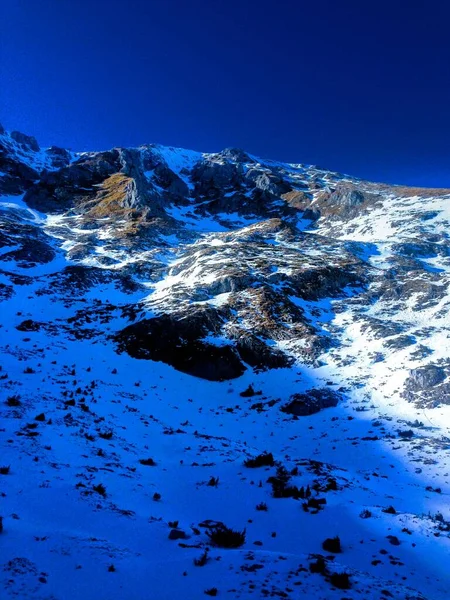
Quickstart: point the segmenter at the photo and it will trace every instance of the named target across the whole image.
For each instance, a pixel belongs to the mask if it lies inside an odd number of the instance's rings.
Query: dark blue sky
[[[42,145],[56,144],[80,150],[154,142],[208,151],[236,145],[258,155],[286,161],[311,163],[370,179],[413,184],[450,186],[450,2],[443,1],[245,0],[1,0],[0,121],[8,128],[34,134]]]

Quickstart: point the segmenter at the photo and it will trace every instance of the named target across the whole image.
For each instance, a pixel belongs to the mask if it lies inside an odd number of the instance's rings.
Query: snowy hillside
[[[78,154],[55,147],[43,151],[34,138],[0,128],[0,583],[1,599],[131,600],[220,598],[411,599],[446,600],[448,596],[450,425],[450,240],[450,190],[429,190],[370,183],[307,165],[289,165],[258,158],[233,148],[212,155],[155,145]]]

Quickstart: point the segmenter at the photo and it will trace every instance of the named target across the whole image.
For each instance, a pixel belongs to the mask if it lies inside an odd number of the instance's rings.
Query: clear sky
[[[241,147],[257,155],[286,161],[310,163],[374,180],[436,186],[450,186],[450,1],[414,0],[110,0],[0,0],[0,120],[7,129],[18,129],[36,136],[41,145],[62,145],[76,150],[99,149],[153,142],[213,152],[228,146]]]

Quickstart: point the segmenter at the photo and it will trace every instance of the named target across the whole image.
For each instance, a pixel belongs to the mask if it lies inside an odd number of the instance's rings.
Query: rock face
[[[336,206],[348,209],[356,207],[361,204],[365,202],[366,198],[364,194],[360,190],[354,189],[343,184],[339,184],[336,188],[332,193],[330,197],[330,202]]]
[[[40,175],[45,171],[58,169],[68,165],[71,159],[71,154],[67,150],[55,147],[51,147],[44,152],[40,148],[36,138],[14,130],[9,135],[0,125],[0,194],[13,195],[22,193],[38,181]]]
[[[102,183],[110,176],[120,170],[119,154],[116,150],[105,152],[84,156],[68,166],[57,170],[43,173],[38,183],[27,191],[24,200],[31,207],[44,213],[62,213],[74,207],[97,192],[95,187]]]
[[[39,152],[40,148],[37,141],[35,137],[26,135],[26,134],[16,131],[11,131],[10,137],[21,146],[26,149],[28,149],[34,152]]]

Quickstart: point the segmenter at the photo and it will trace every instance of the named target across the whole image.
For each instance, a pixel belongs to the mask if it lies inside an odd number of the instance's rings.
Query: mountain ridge
[[[153,145],[79,154],[55,148],[41,150],[33,137],[0,129],[0,295],[2,343],[1,409],[8,440],[3,446],[4,465],[11,463],[11,473],[0,482],[12,486],[0,500],[0,511],[15,554],[2,550],[7,598],[63,598],[69,578],[76,598],[95,598],[103,588],[111,599],[197,597],[216,585],[229,598],[262,596],[342,598],[332,572],[351,574],[346,597],[397,598],[446,598],[446,578],[441,570],[448,547],[448,428],[450,405],[450,293],[450,190],[411,188],[373,183],[309,166],[260,159],[235,148],[207,154]],[[195,552],[212,546],[202,524],[209,520],[222,521],[242,531],[246,525],[248,538],[241,551],[210,549],[214,560],[186,583]],[[275,463],[253,479],[242,462],[267,451],[273,454]],[[337,534],[343,540],[342,566],[335,565],[320,543]],[[166,529],[175,518],[181,524],[170,528],[189,542],[167,540]],[[83,573],[65,559],[64,548],[79,557]],[[33,536],[50,540],[42,554],[33,549]],[[318,554],[324,555],[324,573],[310,572]],[[142,589],[145,569],[151,569],[153,590]],[[287,468],[293,485],[273,483],[275,477],[283,477]],[[300,489],[313,488],[311,502],[301,502]],[[141,462],[148,453],[155,457],[155,469]],[[117,562],[117,573],[107,571],[107,560]],[[43,477],[35,469],[32,457],[37,457]],[[180,567],[170,576],[174,556]],[[255,515],[255,504],[269,505]],[[220,583],[230,571],[230,585]],[[91,562],[103,564],[101,573]]]

